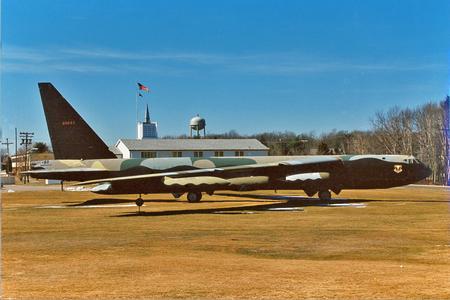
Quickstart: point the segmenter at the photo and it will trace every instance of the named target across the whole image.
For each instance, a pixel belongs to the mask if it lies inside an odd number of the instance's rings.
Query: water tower
[[[196,135],[195,136],[196,138],[200,138],[200,131],[204,130],[203,131],[203,137],[205,137],[206,133],[206,123],[205,119],[201,117],[197,114],[197,116],[193,117],[190,121],[190,125],[189,123],[190,129],[190,136],[192,139],[193,135],[193,131],[196,131]]]

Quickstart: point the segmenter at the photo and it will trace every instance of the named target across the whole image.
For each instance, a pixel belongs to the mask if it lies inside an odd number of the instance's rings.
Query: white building
[[[125,158],[145,158],[168,157],[210,157],[214,156],[218,157],[223,156],[267,156],[270,149],[256,139],[119,139],[112,150],[118,157]]]
[[[157,123],[150,120],[148,105],[147,105],[146,109],[145,118],[144,122],[138,122],[137,125],[137,139],[141,140],[144,139],[154,139],[158,138],[157,129]]]

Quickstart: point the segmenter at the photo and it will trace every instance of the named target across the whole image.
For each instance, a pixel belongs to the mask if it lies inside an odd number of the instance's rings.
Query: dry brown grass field
[[[183,200],[174,201],[170,195],[147,195],[140,215],[134,206],[134,196],[101,196],[85,192],[35,191],[2,192],[2,298],[7,299],[140,299],[182,298],[199,299],[368,299],[450,299],[450,291],[449,190],[442,188],[407,187],[385,190],[361,191],[345,191],[331,204],[343,204],[348,206],[328,206],[297,191],[270,192],[258,191],[244,194],[226,193],[204,197],[201,203],[190,204]],[[267,208],[304,207],[303,211],[271,211]]]

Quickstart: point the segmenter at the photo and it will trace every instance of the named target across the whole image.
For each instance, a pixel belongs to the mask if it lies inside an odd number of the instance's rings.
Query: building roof
[[[179,150],[177,151],[185,150],[192,151],[199,150],[203,151],[212,150],[266,150],[266,151],[270,149],[256,139],[144,139],[140,140],[134,139],[119,139],[116,145],[117,145],[121,142],[130,150],[150,150],[161,151],[168,150],[172,151]]]

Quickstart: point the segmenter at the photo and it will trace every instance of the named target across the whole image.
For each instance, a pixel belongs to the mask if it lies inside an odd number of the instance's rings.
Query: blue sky
[[[188,120],[197,113],[207,118],[207,132],[221,133],[234,129],[244,134],[272,131],[314,132],[318,134],[334,129],[370,129],[370,119],[376,111],[394,106],[409,107],[443,99],[449,91],[450,1],[166,1],[103,1],[3,0],[1,10],[2,67],[1,106],[3,138],[14,138],[14,126],[21,131],[35,131],[35,141],[49,141],[46,125],[36,82],[51,81],[106,142],[112,144],[119,138],[135,138],[135,100],[136,80],[150,86],[152,92],[140,101],[141,117],[145,103],[149,103],[151,118],[158,122],[160,135],[188,134]]]

